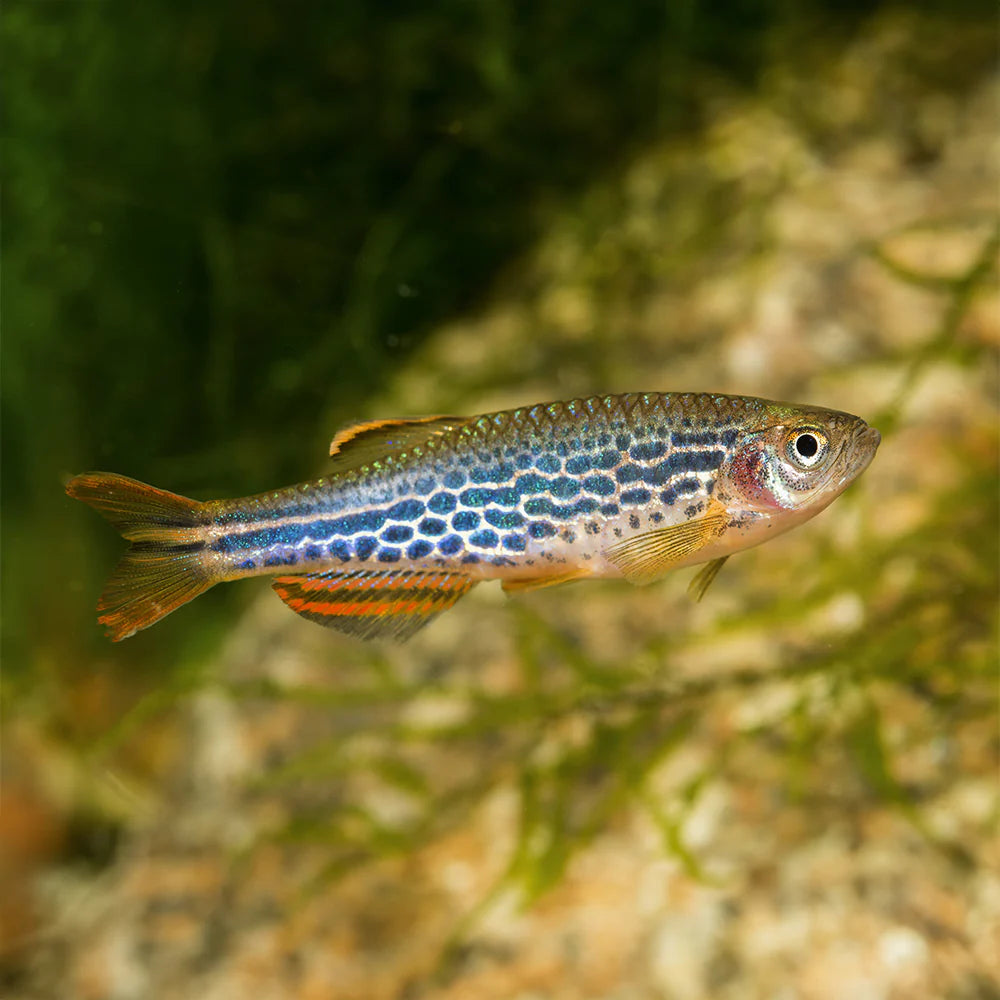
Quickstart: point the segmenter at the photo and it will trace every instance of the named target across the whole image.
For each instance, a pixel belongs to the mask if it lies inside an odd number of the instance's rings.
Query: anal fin
[[[311,621],[362,638],[390,637],[401,641],[407,639],[439,613],[448,609],[475,584],[465,575],[444,572],[380,571],[357,571],[345,573],[337,572],[276,577],[272,582],[273,589],[290,608]]]
[[[563,572],[542,576],[515,578],[502,580],[502,589],[508,594],[527,592],[571,582],[587,577],[591,575],[587,569],[574,568]]]
[[[712,501],[704,515],[677,524],[637,534],[614,545],[606,553],[607,557],[622,573],[629,582],[638,585],[648,584],[658,579],[679,562],[703,548],[723,530],[729,519],[729,514],[722,504]]]

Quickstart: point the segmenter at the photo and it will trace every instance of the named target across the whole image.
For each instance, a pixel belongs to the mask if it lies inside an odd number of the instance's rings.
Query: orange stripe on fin
[[[311,621],[361,638],[390,637],[399,640],[407,639],[435,616],[453,605],[475,584],[468,577],[454,573],[401,571],[328,573],[276,577],[272,582],[273,589],[292,610]]]

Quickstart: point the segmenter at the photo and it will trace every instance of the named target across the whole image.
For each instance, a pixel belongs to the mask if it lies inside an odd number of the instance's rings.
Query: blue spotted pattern
[[[354,546],[355,552],[355,557],[360,560],[366,560],[375,552],[378,546],[377,540],[371,536],[361,536],[355,540]]]
[[[527,531],[530,537],[536,539],[544,539],[552,536],[556,534],[556,529],[549,521],[539,520],[534,520],[528,526]]]
[[[413,528],[406,525],[391,525],[381,533],[381,540],[388,543],[400,543],[408,541],[413,537]]]
[[[666,453],[667,447],[666,443],[660,440],[653,440],[633,446],[630,450],[630,457],[636,461],[649,461],[661,457]]]
[[[643,505],[648,503],[651,499],[651,495],[650,491],[644,488],[636,488],[631,490],[623,491],[620,495],[621,503],[627,505]]]
[[[439,492],[431,496],[427,503],[427,508],[431,513],[443,515],[450,513],[455,510],[458,500],[454,493],[447,492]]]
[[[467,489],[462,492],[459,497],[459,502],[465,507],[472,507],[476,508],[486,506],[492,499],[492,491],[481,488]]]
[[[499,537],[495,530],[489,529],[484,529],[476,532],[471,535],[469,540],[472,545],[482,548],[495,548],[499,542]]]
[[[582,486],[585,491],[600,496],[611,496],[615,491],[615,483],[609,476],[603,475],[592,475],[585,478],[582,482]]]
[[[463,550],[464,545],[460,536],[452,534],[445,537],[438,543],[437,547],[440,552],[445,555],[454,555]]]
[[[514,529],[522,526],[525,522],[525,517],[519,511],[503,511],[491,508],[485,512],[485,518],[488,523],[494,527],[506,530]]]
[[[391,461],[372,463],[370,478],[336,475],[253,500],[257,505],[219,511],[214,523],[222,529],[206,546],[240,572],[278,571],[299,563],[337,568],[348,563],[419,564],[430,568],[479,562],[516,566],[522,553],[532,566],[552,538],[569,545],[584,537],[593,548],[603,536],[669,521],[711,496],[722,465],[746,433],[744,418],[758,403],[744,399],[735,409],[727,397],[649,396],[599,397],[488,415],[453,431],[447,442],[416,451],[393,472]],[[719,415],[706,426],[705,406]]]
[[[388,519],[408,521],[415,520],[425,513],[426,508],[425,504],[415,499],[408,499],[400,502],[393,506],[386,512]]]

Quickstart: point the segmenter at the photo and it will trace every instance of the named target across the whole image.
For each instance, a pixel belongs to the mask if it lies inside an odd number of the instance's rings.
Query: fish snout
[[[881,436],[878,430],[859,420],[858,424],[851,435],[846,451],[848,458],[849,467],[845,478],[849,480],[855,478],[863,472],[871,462],[881,442]]]
[[[858,444],[874,453],[881,443],[881,437],[880,433],[877,429],[864,423],[856,437]]]

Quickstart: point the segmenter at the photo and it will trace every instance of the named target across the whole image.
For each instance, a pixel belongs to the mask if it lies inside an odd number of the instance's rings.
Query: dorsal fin
[[[393,454],[407,451],[468,423],[469,417],[439,415],[420,418],[381,419],[354,424],[340,430],[333,439],[330,446],[330,454],[334,461],[333,472],[360,467]]]

